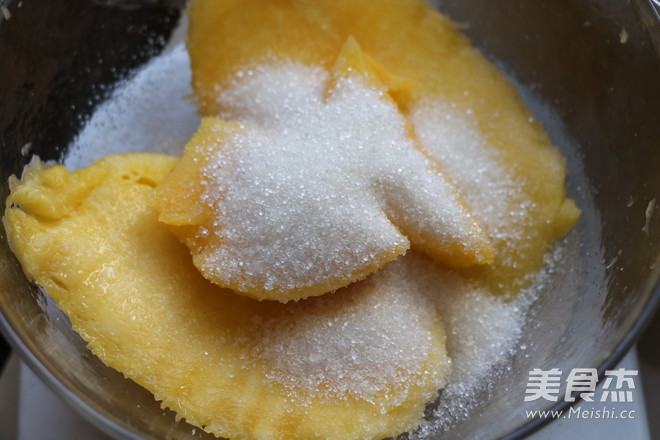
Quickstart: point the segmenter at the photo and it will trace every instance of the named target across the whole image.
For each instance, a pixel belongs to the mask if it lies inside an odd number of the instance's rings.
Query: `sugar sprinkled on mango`
[[[174,165],[175,158],[156,154],[131,154],[107,157],[88,168],[71,173],[60,166],[48,167],[36,162],[26,168],[22,180],[13,179],[4,221],[11,246],[29,278],[44,287],[69,317],[74,329],[87,341],[90,349],[104,362],[154,393],[155,397],[187,421],[217,435],[233,439],[378,439],[397,435],[416,427],[427,402],[434,398],[448,371],[443,325],[431,301],[433,285],[413,275],[426,263],[408,259],[393,263],[369,279],[328,295],[292,304],[254,300],[217,287],[203,278],[191,263],[187,250],[158,220],[146,201],[152,185],[159,183]],[[56,187],[63,190],[58,197],[51,190]]]
[[[190,30],[187,43],[193,71],[193,85],[202,113],[227,117],[234,109],[222,96],[238,75],[249,75],[258,66],[293,62],[330,71],[343,44],[350,37],[354,37],[364,51],[390,79],[377,75],[390,88],[390,94],[407,117],[422,146],[455,183],[479,222],[483,224],[495,247],[494,264],[468,269],[469,274],[495,292],[513,294],[529,283],[533,274],[538,271],[551,244],[573,227],[579,218],[579,211],[564,191],[565,167],[563,159],[505,77],[471,45],[468,39],[459,33],[451,22],[422,0],[326,0],[310,1],[224,0],[195,0],[190,7]],[[479,180],[473,179],[484,166],[489,174],[499,174],[504,180],[497,188],[479,187]],[[479,138],[477,147],[464,147],[463,140],[470,136]],[[490,203],[499,207],[489,211],[486,206]],[[483,197],[473,195],[481,190]]]
[[[573,227],[580,213],[563,191],[565,163],[503,76],[461,37],[449,21],[421,0],[318,0],[314,1],[194,0],[190,8],[191,26],[188,44],[192,60],[195,90],[202,111],[209,115],[181,162],[163,155],[139,154],[111,156],[75,173],[35,162],[26,168],[21,180],[13,178],[4,221],[9,242],[28,276],[48,291],[98,357],[148,389],[180,417],[217,435],[237,439],[352,438],[379,439],[414,429],[445,378],[449,369],[441,312],[442,286],[461,299],[477,292],[504,310],[508,305],[486,292],[514,293],[531,280],[550,244]],[[379,224],[391,244],[366,253],[374,266],[362,262],[362,272],[341,269],[349,282],[383,266],[368,278],[327,295],[287,304],[254,300],[209,283],[192,264],[188,249],[173,237],[168,228],[194,249],[206,247],[212,227],[224,226],[216,209],[227,201],[226,177],[237,170],[241,179],[253,179],[254,149],[263,153],[265,172],[291,167],[287,158],[310,164],[295,153],[272,161],[270,146],[286,151],[282,144],[251,141],[273,140],[273,128],[298,129],[303,137],[319,133],[319,123],[301,130],[303,120],[324,121],[320,109],[335,105],[332,117],[346,124],[368,120],[371,111],[388,126],[371,125],[355,132],[369,140],[374,127],[408,148],[403,167],[393,168],[386,158],[341,151],[352,165],[369,162],[374,171],[361,179],[348,172],[350,184],[367,184],[366,200],[342,193],[336,220],[361,225],[367,233],[349,238],[353,250]],[[462,220],[472,212],[466,237],[458,251],[446,242],[434,243],[426,215],[448,207],[427,202],[440,193]],[[448,250],[444,263],[459,266],[491,260],[490,240],[496,251],[493,263],[454,271],[440,268],[414,252],[387,264],[411,244],[443,261],[438,249]],[[475,350],[474,339],[490,329],[483,309],[465,338],[463,350]],[[319,172],[318,166],[296,168],[305,183],[317,179],[331,183],[340,177]],[[284,210],[286,219],[308,219],[309,212],[327,207],[303,204],[299,211]],[[313,187],[277,201],[288,204],[314,194]],[[161,183],[171,171],[180,184],[167,193]],[[375,217],[358,218],[365,203],[380,207]],[[238,224],[217,237],[219,248],[227,244]],[[242,244],[239,251],[259,258],[263,252]],[[314,224],[307,232],[312,240],[327,229]],[[152,198],[160,212],[149,207],[148,194],[156,185],[160,188]],[[359,102],[347,119],[343,101]],[[268,211],[249,208],[239,213],[259,217]],[[452,332],[463,318],[458,312],[449,321]],[[452,186],[437,172],[438,164],[452,179]],[[320,284],[323,290],[341,286]],[[361,142],[361,151],[373,143]],[[319,160],[337,160],[332,154]],[[317,263],[311,254],[305,263]]]
[[[238,123],[205,117],[200,130],[187,146],[182,160],[153,194],[153,205],[160,213],[160,221],[173,226],[173,231],[190,247],[196,267],[212,282],[259,299],[286,301],[324,294],[364,278],[412,247],[422,249],[442,263],[456,268],[492,261],[491,245],[455,190],[417,146],[372,62],[363,54],[355,40],[347,40],[331,73],[292,63],[255,69],[251,75],[239,79],[220,96]]]

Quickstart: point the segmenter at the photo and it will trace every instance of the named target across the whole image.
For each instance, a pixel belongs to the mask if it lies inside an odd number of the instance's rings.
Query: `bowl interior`
[[[550,274],[543,293],[533,305],[520,342],[521,348],[492,385],[476,397],[478,409],[467,420],[455,422],[450,430],[436,435],[451,439],[523,435],[541,422],[526,419],[524,410],[547,409],[548,401],[522,402],[530,369],[596,367],[601,374],[622,356],[660,296],[654,290],[660,269],[660,219],[654,205],[660,194],[660,124],[655,120],[660,112],[660,69],[658,19],[650,3],[640,0],[630,2],[565,0],[552,2],[522,2],[511,0],[436,1],[437,7],[463,26],[473,42],[508,74],[568,160],[567,190],[584,212],[580,223],[567,239],[571,255]],[[0,23],[0,199],[8,197],[7,178],[19,173],[34,153],[45,159],[60,160],[92,111],[109,96],[114,84],[154,56],[165,46],[182,12],[175,2],[93,2],[85,0],[31,0],[19,8],[11,3],[12,18]],[[0,231],[0,325],[24,358],[56,391],[108,434],[129,438],[213,438],[161,409],[148,392],[100,362],[71,329],[68,321],[45,293],[27,281]]]

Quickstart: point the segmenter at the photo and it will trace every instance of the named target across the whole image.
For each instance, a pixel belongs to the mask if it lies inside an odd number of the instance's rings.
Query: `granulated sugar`
[[[506,302],[470,283],[455,272],[445,269],[429,270],[429,262],[423,257],[410,252],[393,265],[407,264],[415,260],[413,275],[407,281],[389,278],[387,284],[393,287],[385,295],[396,307],[379,307],[378,296],[369,294],[354,300],[348,296],[337,303],[335,314],[324,312],[330,298],[318,297],[312,302],[295,304],[288,322],[277,333],[269,332],[272,323],[265,322],[264,339],[255,350],[274,364],[270,379],[291,389],[315,389],[321,381],[328,380],[333,384],[325,396],[344,397],[353,393],[369,395],[379,386],[397,375],[398,368],[413,370],[428,347],[423,322],[428,319],[433,302],[443,318],[447,334],[447,349],[452,361],[452,372],[446,381],[441,400],[428,421],[414,434],[414,438],[430,438],[456,421],[469,417],[472,398],[482,389],[496,383],[495,367],[504,364],[514,351],[530,304],[543,284],[545,273],[539,274],[534,286],[520,293],[514,301]],[[101,153],[160,149],[154,134],[144,128],[158,126],[158,139],[180,139],[181,144],[169,151],[180,153],[185,139],[196,128],[197,120],[186,97],[190,72],[185,50],[179,48],[154,60],[119,88],[109,101],[99,107],[71,148],[65,163],[72,168],[83,166],[98,158]],[[515,183],[491,153],[485,153],[483,141],[468,117],[445,103],[434,101],[411,116],[421,138],[428,140],[443,136],[451,141],[438,147],[460,143],[471,165],[464,168],[458,166],[466,157],[446,161],[446,168],[456,163],[457,169],[449,169],[475,213],[483,219],[486,230],[503,240],[513,233],[498,221],[502,207],[492,193],[516,197]],[[319,90],[326,77],[319,71],[297,71],[289,67],[289,72],[281,71],[295,87],[288,87],[282,96],[269,89],[252,89],[239,80],[223,99],[237,103],[236,96],[251,97],[250,105],[241,107],[227,106],[228,116],[240,115],[260,126],[254,137],[267,127],[301,125],[308,112],[321,124],[318,101],[307,102],[297,89]],[[356,126],[354,136],[363,136],[366,128],[352,121],[364,121],[371,113],[392,119],[377,95],[352,87],[340,99],[353,110],[347,113],[339,104],[328,117]],[[302,195],[323,197],[338,209],[358,222],[366,214],[365,226],[377,227],[383,220],[364,208],[384,194],[350,193],[338,201],[306,185],[291,194],[292,199]],[[367,157],[379,174],[386,171],[404,183],[411,170],[409,163],[420,163],[418,159],[401,159],[404,169],[392,168],[396,160],[379,158],[372,154]],[[161,110],[175,109],[164,125],[158,111],[132,112],[140,103],[149,102],[153,78],[159,78],[158,86],[174,92],[162,94],[155,104]],[[270,168],[281,167],[291,173],[288,157],[269,156]],[[412,189],[425,186],[411,177],[406,187],[413,197],[425,197]],[[342,331],[345,316],[351,316],[360,324],[348,332]],[[351,93],[362,95],[364,106],[358,108],[347,101]],[[297,171],[302,180],[317,176],[317,167]],[[385,130],[380,136],[381,140],[395,140],[398,121],[394,128]],[[316,145],[323,161],[336,145]],[[308,215],[287,211],[281,214],[294,221]],[[281,137],[279,148],[287,152],[287,142],[293,134]],[[303,137],[325,128],[301,128]],[[286,104],[272,113],[276,97]],[[383,271],[379,276],[397,275],[397,271]],[[443,154],[448,157],[456,153],[448,148]],[[296,311],[305,311],[305,316],[293,316]],[[327,176],[328,185],[338,176]]]
[[[439,161],[446,172],[451,177],[473,213],[478,218],[498,249],[508,249],[503,255],[515,255],[515,246],[521,241],[520,233],[527,218],[531,204],[523,192],[521,183],[506,167],[498,151],[490,146],[478,128],[476,121],[468,110],[464,110],[445,102],[434,101],[423,103],[414,108],[410,118],[420,142],[433,158]]]
[[[386,97],[385,90],[369,85],[360,75],[339,79],[329,97],[325,98],[329,79],[326,71],[293,63],[259,67],[239,73],[219,99],[225,110],[222,117],[242,124],[241,129],[228,132],[219,124],[217,146],[204,145],[210,158],[202,173],[204,203],[214,207],[216,222],[208,229],[219,238],[202,255],[201,269],[209,279],[244,292],[288,291],[327,284],[340,277],[349,282],[367,266],[380,266],[385,254],[401,254],[409,245],[422,247],[431,253],[448,254],[458,260],[467,254],[479,261],[485,260],[482,250],[487,239],[452,186],[433,166],[408,135],[406,124],[395,103]],[[449,249],[463,249],[455,256]]]
[[[519,349],[525,349],[520,345],[521,331],[527,322],[529,310],[533,303],[547,288],[555,271],[569,272],[565,266],[572,264],[577,254],[569,253],[565,242],[559,242],[546,256],[543,269],[535,275],[533,285],[519,292],[514,300],[506,301],[500,296],[496,296],[452,271],[444,269],[436,270],[434,281],[441,286],[435,299],[437,306],[441,312],[447,330],[447,352],[452,361],[452,369],[440,398],[433,407],[431,414],[409,438],[416,440],[434,438],[442,431],[450,429],[454,423],[467,419],[481,405],[484,394],[488,395],[492,387],[497,385],[499,375],[506,370],[507,364]]]
[[[439,287],[413,276],[423,266],[431,274],[432,263],[411,255],[391,263],[368,279],[332,294],[288,305],[284,317],[280,316],[275,320],[257,323],[263,330],[263,338],[257,342],[258,357],[265,359],[272,369],[268,376],[272,381],[285,386],[297,401],[314,396],[322,400],[345,399],[349,397],[370,401],[387,394],[394,400],[388,400],[388,406],[397,406],[397,400],[405,398],[411,380],[419,380],[424,376],[430,376],[438,389],[443,383],[443,373],[436,374],[423,371],[427,367],[432,336],[431,330],[441,324],[433,308],[433,297]],[[443,365],[435,365],[438,370],[447,369],[449,360]]]
[[[179,44],[155,59],[128,79],[120,83],[107,101],[99,105],[76,138],[68,148],[64,163],[71,170],[88,166],[109,154],[132,152],[151,151],[179,155],[183,146],[199,126],[199,119],[192,101],[191,74],[188,55],[183,44]]]

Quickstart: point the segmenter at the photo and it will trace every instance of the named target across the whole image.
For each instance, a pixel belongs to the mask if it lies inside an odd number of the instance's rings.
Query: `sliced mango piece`
[[[336,87],[340,79],[349,80],[354,76],[360,76],[366,84],[373,87],[386,90],[389,99],[393,99],[395,102],[403,100],[399,97],[410,95],[412,88],[411,82],[396,76],[382,67],[378,62],[368,55],[361,47],[356,39],[350,34],[341,49],[331,70],[330,81],[327,87],[328,92],[332,92]]]
[[[443,325],[424,292],[429,287],[412,275],[421,269],[420,263],[408,259],[395,262],[367,280],[332,294],[292,304],[252,300],[211,284],[193,267],[187,250],[160,222],[146,201],[152,185],[160,182],[175,164],[175,158],[156,154],[130,154],[108,157],[83,170],[70,173],[60,166],[47,167],[37,162],[26,168],[21,181],[13,179],[3,222],[12,248],[29,278],[46,289],[99,358],[154,393],[155,397],[189,422],[219,436],[234,439],[380,439],[411,430],[418,424],[427,402],[432,400],[448,371]]]
[[[486,192],[502,206],[496,213],[474,206],[466,194],[468,204],[495,244],[495,261],[491,265],[468,269],[468,273],[495,292],[514,293],[528,284],[533,274],[537,272],[550,245],[575,225],[579,217],[579,209],[565,209],[566,194],[564,189],[565,167],[563,159],[505,77],[473,47],[448,19],[437,12],[425,0],[280,0],[195,0],[191,3],[188,44],[193,72],[193,86],[203,114],[228,116],[233,112],[219,96],[241,75],[246,75],[258,66],[294,62],[330,71],[346,38],[353,37],[380,68],[401,84],[390,93],[402,111],[411,118],[412,127],[427,152],[456,183],[461,194],[468,187]],[[455,133],[443,139],[428,131],[423,132],[429,115],[420,117],[420,113],[434,114],[436,125],[451,117],[466,119],[471,130],[477,130],[484,146],[478,153],[494,160],[487,165],[503,169],[512,191],[489,191],[489,183],[475,178],[479,168],[471,163],[466,154],[445,155],[447,145],[455,152],[462,152],[461,136]],[[496,216],[503,217],[516,234],[503,234]],[[473,179],[466,178],[463,169],[472,172]],[[437,108],[450,110],[437,113]]]
[[[195,265],[209,281],[255,298],[286,301],[324,294],[360,280],[406,252],[411,244],[453,268],[489,263],[493,256],[490,243],[456,191],[417,146],[373,62],[366,57],[355,40],[348,39],[331,73],[291,64],[258,70],[228,90],[240,123],[205,117],[200,129],[186,147],[182,161],[154,192],[152,202],[161,220],[190,247]]]

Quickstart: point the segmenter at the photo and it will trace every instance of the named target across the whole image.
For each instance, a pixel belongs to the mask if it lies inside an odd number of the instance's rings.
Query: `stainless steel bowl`
[[[570,238],[578,243],[579,263],[566,272],[554,271],[549,289],[533,304],[521,343],[528,347],[513,357],[492,388],[478,397],[477,409],[468,420],[458,422],[442,439],[524,437],[546,421],[526,419],[525,410],[550,409],[547,401],[522,402],[529,369],[595,367],[601,375],[626,353],[660,301],[660,291],[656,290],[660,268],[660,213],[648,207],[660,201],[660,36],[656,6],[649,0],[613,1],[568,0],[524,2],[516,0],[442,0],[435,3],[461,25],[474,43],[511,77],[568,160],[568,192],[582,208],[584,216]],[[0,200],[7,198],[7,177],[19,173],[34,153],[46,159],[60,160],[84,121],[107,96],[113,84],[161,51],[181,13],[181,5],[174,1],[166,2],[62,0],[9,1],[10,19],[0,22]],[[22,357],[56,392],[103,431],[117,438],[212,438],[200,430],[175,420],[173,412],[161,410],[150,394],[95,358],[46,294],[28,282],[0,230],[0,328]]]

